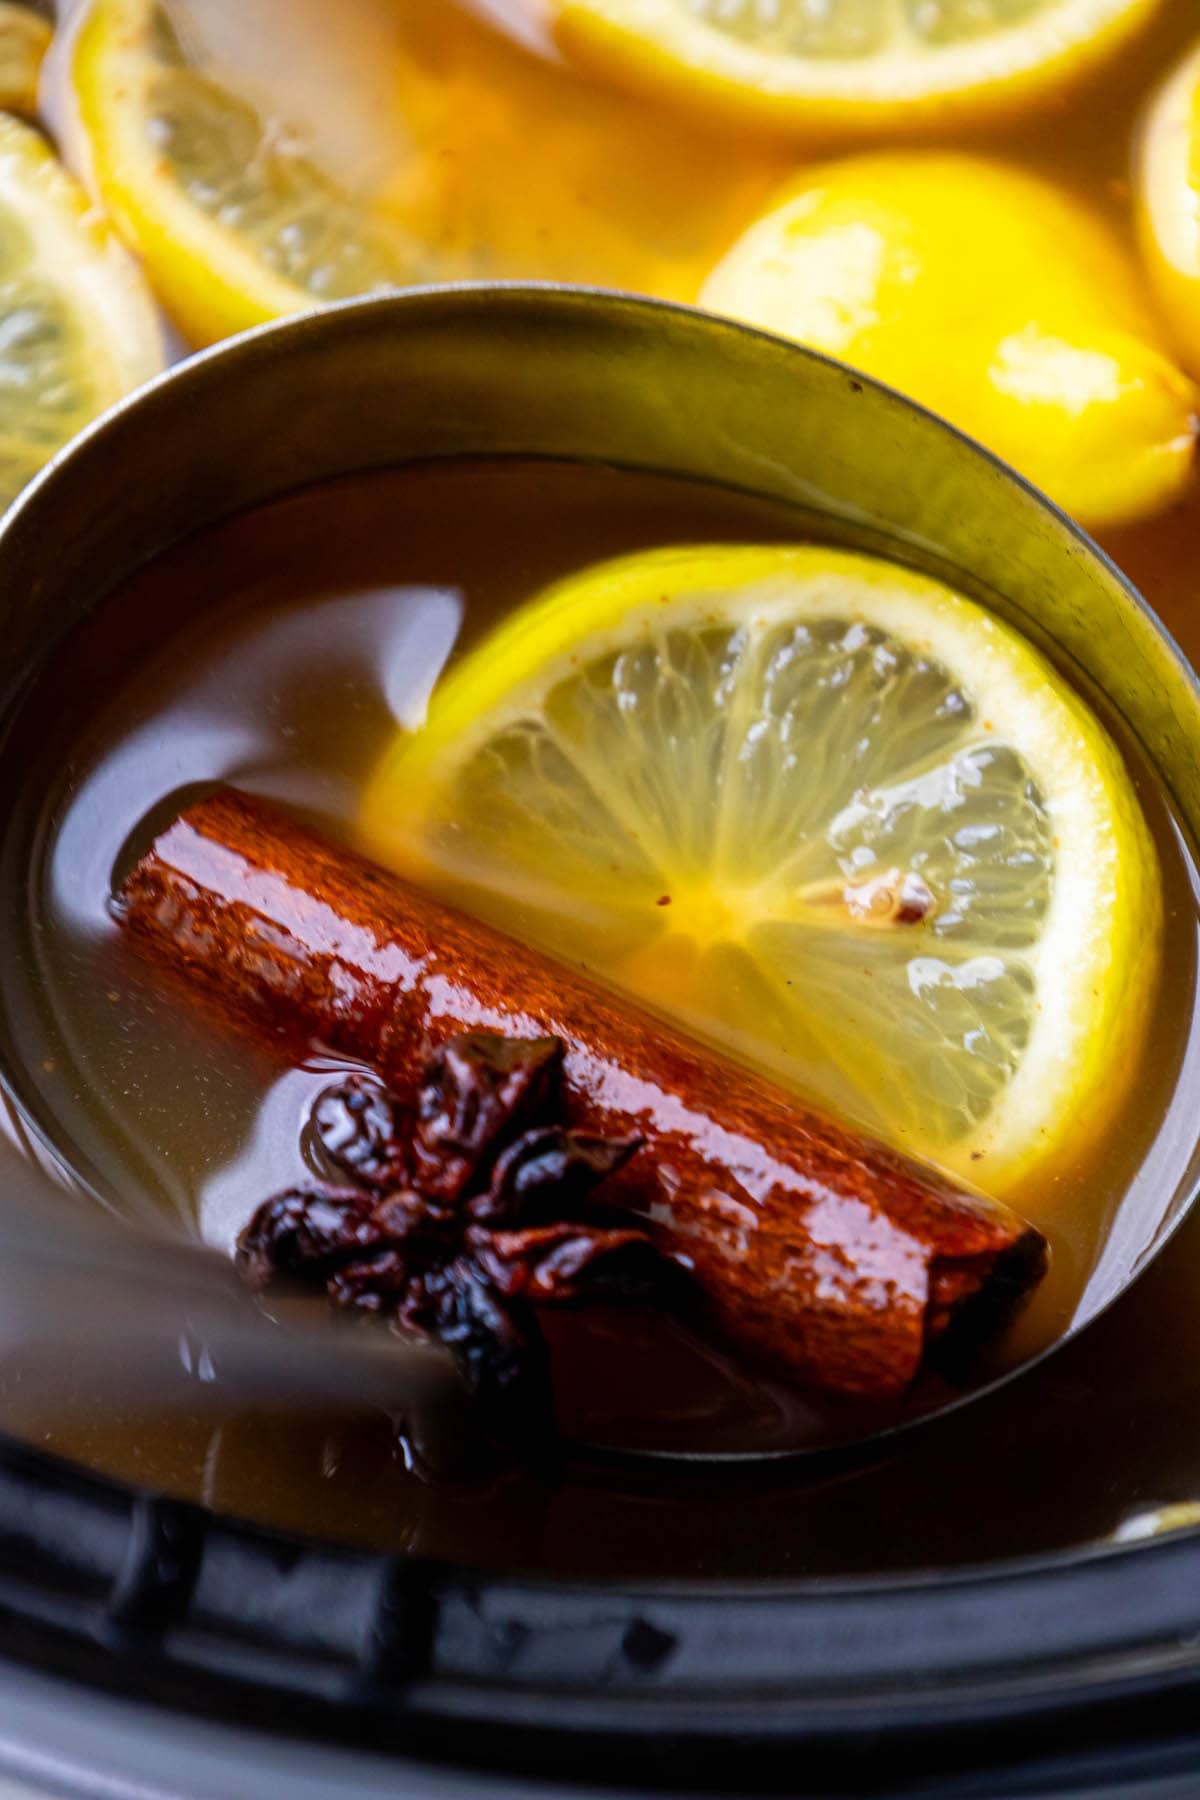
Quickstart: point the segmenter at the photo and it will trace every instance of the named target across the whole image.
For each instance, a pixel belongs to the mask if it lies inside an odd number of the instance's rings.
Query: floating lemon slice
[[[982,117],[1018,107],[1055,90],[1112,53],[1143,20],[1158,10],[1159,0],[819,0],[573,0],[559,0],[558,33],[566,47],[633,84],[671,94],[685,102],[800,134]]]
[[[157,313],[139,272],[109,231],[96,218],[85,193],[61,168],[38,133],[0,114],[0,239],[3,243],[0,307],[5,326],[0,336],[0,506],[6,505],[59,447],[102,410],[163,367],[164,353]]]
[[[32,117],[37,109],[39,80],[42,63],[51,41],[52,33],[48,22],[24,4],[18,4],[13,0],[0,0],[0,109]]]
[[[1179,339],[1181,350],[1194,369],[1200,370],[1200,43],[1171,76],[1153,102],[1142,137],[1139,156],[1137,210],[1139,236],[1147,268],[1167,316]]]
[[[371,852],[496,922],[582,964],[906,1147],[999,1186],[1098,1122],[1129,1067],[1156,970],[1160,899],[1155,852],[1123,762],[1094,716],[1040,655],[999,620],[940,584],[882,561],[825,548],[684,548],[634,556],[588,570],[534,599],[461,664],[436,692],[425,728],[397,743],[369,785],[362,824]]]
[[[421,253],[406,232],[368,214],[288,140],[287,134],[187,62],[163,10],[152,0],[98,0],[84,21],[73,50],[71,78],[90,178],[105,207],[145,264],[156,291],[186,336],[199,344],[320,303],[418,280],[425,271]]]

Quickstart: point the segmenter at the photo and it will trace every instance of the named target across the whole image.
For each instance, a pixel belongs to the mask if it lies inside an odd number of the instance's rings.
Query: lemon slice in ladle
[[[1153,986],[1161,905],[1155,851],[1122,758],[1090,710],[1042,656],[999,619],[939,583],[882,561],[825,548],[678,548],[592,567],[531,601],[462,662],[435,694],[425,728],[398,741],[370,785],[363,821],[371,850],[512,931],[533,938],[907,1147],[1001,1186],[1111,1108]]]

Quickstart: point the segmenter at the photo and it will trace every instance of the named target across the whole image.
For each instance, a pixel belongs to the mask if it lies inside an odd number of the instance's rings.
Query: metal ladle
[[[38,668],[111,587],[143,563],[208,524],[316,481],[442,456],[559,457],[690,478],[787,504],[814,532],[919,565],[980,599],[1035,641],[1142,747],[1185,832],[1200,837],[1200,695],[1191,669],[1152,613],[1090,540],[1018,477],[942,422],[879,385],[793,344],[683,308],[584,290],[499,284],[432,289],[344,304],[249,334],[188,361],[116,408],[57,457],[0,525],[0,583],[6,610],[0,705],[11,726]],[[1200,1184],[1195,1124],[1180,1101],[1120,1214],[1069,1334],[1078,1331],[1135,1278],[1192,1204]],[[11,729],[0,749],[0,785],[8,804],[0,847],[0,911],[21,918],[40,825]],[[0,1062],[19,1105],[53,1138],[53,1110],[22,1055],[22,1025],[37,985],[36,966],[0,976]],[[263,1341],[241,1295],[232,1313],[213,1311],[213,1329],[249,1382]],[[157,1264],[138,1264],[164,1325],[181,1292]],[[346,1383],[357,1391],[377,1346],[345,1344]],[[773,1429],[738,1453],[785,1454],[798,1447]],[[321,1370],[301,1351],[290,1367],[321,1382],[330,1366],[321,1347]],[[638,1453],[693,1455],[694,1443],[640,1444]],[[33,1231],[13,1260],[54,1257]],[[94,1340],[117,1341],[117,1324],[98,1315]],[[862,1424],[820,1444],[863,1439]],[[297,1333],[277,1327],[287,1360]],[[80,1343],[89,1328],[83,1314],[70,1324]]]

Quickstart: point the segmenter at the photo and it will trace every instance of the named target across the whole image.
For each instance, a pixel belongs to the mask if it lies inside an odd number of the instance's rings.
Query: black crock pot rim
[[[0,1439],[0,1634],[7,1655],[178,1710],[253,1719],[275,1729],[368,1741],[446,1759],[596,1780],[812,1792],[984,1764],[996,1774],[1033,1756],[1121,1747],[1145,1732],[1194,1735],[1200,1672],[1197,1533],[1183,1533],[1127,1551],[1064,1552],[986,1568],[807,1583],[584,1583],[509,1577],[304,1538],[151,1494],[10,1439]],[[793,1756],[802,1749],[820,1789],[798,1787]]]

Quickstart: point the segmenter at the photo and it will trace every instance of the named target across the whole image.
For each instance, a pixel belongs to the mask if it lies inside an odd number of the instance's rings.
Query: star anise
[[[580,1304],[593,1299],[637,1300],[673,1285],[679,1275],[637,1224],[596,1199],[596,1189],[641,1147],[637,1138],[608,1139],[570,1129],[565,1116],[559,1039],[519,1040],[481,1031],[453,1036],[428,1062],[413,1112],[379,1084],[356,1075],[323,1092],[312,1111],[309,1128],[326,1159],[357,1182],[353,1188],[322,1184],[287,1190],[260,1205],[238,1240],[238,1268],[254,1287],[284,1276],[323,1286],[334,1304],[387,1318],[403,1330],[438,1339],[455,1353],[471,1389],[487,1402],[492,1426],[510,1439],[543,1429],[552,1417],[548,1361],[537,1308]]]

